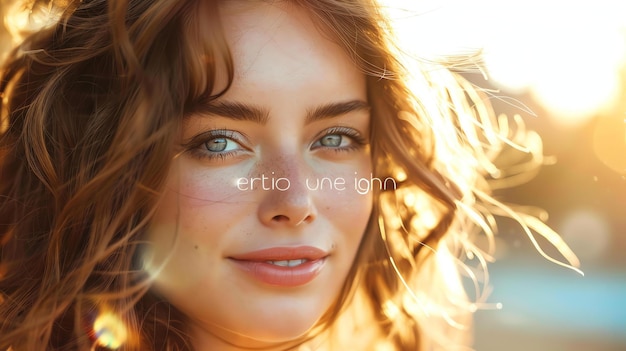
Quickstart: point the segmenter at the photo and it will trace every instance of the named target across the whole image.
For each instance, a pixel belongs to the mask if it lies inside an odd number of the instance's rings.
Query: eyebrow
[[[236,102],[224,101],[216,103],[202,104],[195,109],[196,113],[220,116],[230,118],[235,120],[248,121],[254,122],[260,124],[266,124],[269,118],[269,111],[260,107],[253,105]]]
[[[347,114],[351,112],[364,110],[369,111],[370,107],[368,103],[364,101],[360,100],[352,100],[352,101],[332,103],[327,104],[319,106],[312,110],[307,110],[307,115],[305,119],[305,125],[316,121],[339,116],[342,115]]]
[[[242,121],[249,121],[263,125],[267,123],[270,115],[269,110],[263,108],[255,105],[238,102],[224,101],[208,104],[203,104],[195,109],[196,113],[212,115],[224,117]],[[307,109],[305,120],[305,124],[309,124],[316,121],[340,116],[351,112],[364,110],[369,111],[370,107],[367,102],[360,100],[350,100],[350,101],[330,103],[318,106],[313,109]]]

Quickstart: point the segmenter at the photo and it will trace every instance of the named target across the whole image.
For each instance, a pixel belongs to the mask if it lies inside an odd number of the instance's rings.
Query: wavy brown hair
[[[197,105],[215,98],[214,81],[218,70],[225,70],[232,82],[233,64],[222,34],[217,1],[189,0],[68,0],[24,3],[26,12],[43,8],[59,16],[51,25],[27,35],[8,56],[1,72],[2,119],[0,134],[0,350],[26,351],[95,349],[94,318],[107,311],[120,317],[131,333],[122,350],[191,350],[182,314],[150,291],[150,281],[138,260],[143,235],[159,200],[185,115]],[[558,238],[539,222],[515,212],[493,200],[488,179],[507,177],[493,162],[506,143],[533,155],[528,162],[540,163],[540,145],[531,133],[510,133],[505,119],[495,119],[479,91],[451,69],[456,63],[421,62],[409,71],[391,41],[392,33],[379,4],[373,0],[289,0],[307,9],[322,31],[342,46],[367,77],[368,98],[372,108],[371,143],[375,177],[396,179],[398,185],[390,191],[377,191],[371,222],[342,293],[309,337],[326,336],[328,348],[346,349],[362,335],[370,348],[389,347],[395,350],[460,349],[469,343],[470,314],[475,308],[460,285],[459,272],[469,266],[467,259],[488,256],[472,243],[480,228],[490,234],[492,213],[511,216],[533,228],[559,245]],[[473,300],[483,299],[481,292]]]

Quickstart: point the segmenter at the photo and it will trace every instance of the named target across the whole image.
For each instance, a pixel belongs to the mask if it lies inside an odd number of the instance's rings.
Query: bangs
[[[132,50],[122,62],[131,63],[136,60],[137,64],[136,75],[143,83],[152,100],[166,99],[172,102],[176,111],[181,111],[183,115],[187,115],[194,110],[197,105],[206,103],[224,94],[232,83],[234,72],[232,57],[227,45],[219,13],[218,1],[182,1],[171,0],[155,2],[146,9],[136,9],[130,8],[126,11],[132,22],[128,29],[128,35],[132,46]],[[114,43],[114,48],[124,49],[124,45]],[[133,77],[134,69],[129,64],[130,72],[129,77]],[[217,87],[218,78],[226,83]],[[113,23],[111,28],[121,28]],[[119,6],[123,6],[124,2],[116,2]],[[125,39],[122,34],[118,38]]]

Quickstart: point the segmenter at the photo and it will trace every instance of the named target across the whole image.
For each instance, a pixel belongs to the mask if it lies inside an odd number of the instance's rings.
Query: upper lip
[[[310,246],[300,246],[296,247],[275,247],[257,250],[234,255],[227,257],[232,259],[246,261],[273,261],[294,260],[299,259],[314,260],[323,258],[329,255],[329,253],[319,248]]]

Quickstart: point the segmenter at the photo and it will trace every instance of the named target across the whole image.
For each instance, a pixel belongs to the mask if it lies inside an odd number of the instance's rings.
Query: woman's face
[[[355,179],[371,178],[371,164],[368,144],[370,118],[364,77],[343,50],[319,31],[304,10],[288,3],[228,2],[221,10],[228,44],[233,54],[236,75],[229,91],[209,106],[202,106],[184,122],[182,142],[184,151],[173,163],[164,198],[152,223],[149,238],[153,250],[146,252],[146,267],[156,278],[155,289],[188,317],[195,345],[199,348],[227,349],[223,343],[259,347],[295,339],[310,329],[329,308],[340,292],[355,256],[371,212],[372,198],[361,180],[355,190]]]

